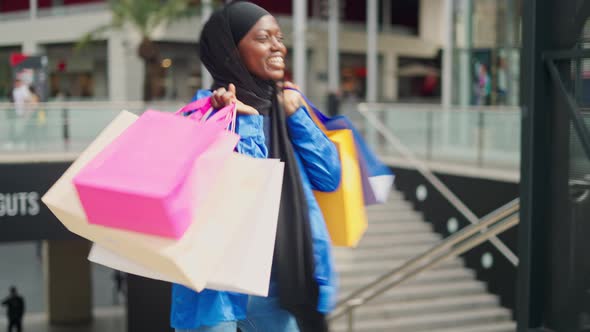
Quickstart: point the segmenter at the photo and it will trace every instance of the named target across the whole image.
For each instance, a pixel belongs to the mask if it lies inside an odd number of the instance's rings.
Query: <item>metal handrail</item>
[[[388,143],[398,150],[404,158],[411,162],[414,166],[449,202],[454,207],[472,224],[477,224],[479,219],[451,190],[441,181],[432,172],[425,163],[419,160],[415,156],[401,141],[386,128],[384,124],[377,119],[369,110],[369,108],[378,106],[378,104],[369,104],[361,103],[359,106],[359,112],[377,131],[381,133]],[[518,266],[518,257],[497,237],[493,236],[490,241],[514,266]]]
[[[464,243],[448,252],[432,260],[427,263],[412,270],[404,274],[395,280],[383,286],[378,288],[368,296],[362,299],[362,302],[354,303],[354,306],[347,307],[337,316],[331,316],[330,319],[334,319],[345,314],[348,314],[348,331],[353,332],[353,327],[354,321],[353,312],[354,308],[367,302],[382,294],[386,291],[408,279],[426,270],[434,267],[446,259],[453,257],[456,257],[469,250],[490,239],[491,236],[495,236],[513,227],[519,223],[519,218],[518,214],[516,214],[508,219],[503,220],[487,230],[485,233],[481,233],[471,238]],[[468,226],[473,227],[474,225]]]
[[[438,264],[448,257],[460,255],[486,240],[510,228],[518,223],[518,215],[520,204],[519,199],[515,199],[483,217],[480,223],[471,225],[452,235],[440,243],[398,267],[385,274],[366,286],[354,292],[338,303],[336,308],[328,319],[333,320],[346,314],[351,314],[355,308],[369,301],[383,292],[421,272]],[[349,315],[349,324],[351,319]]]

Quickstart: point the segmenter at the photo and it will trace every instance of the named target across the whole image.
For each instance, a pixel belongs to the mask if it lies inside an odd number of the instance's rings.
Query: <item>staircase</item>
[[[487,293],[485,284],[476,280],[474,272],[465,267],[461,258],[456,258],[444,262],[432,269],[423,272],[416,277],[393,288],[354,311],[354,332],[516,332],[516,324],[512,321],[510,311],[500,306],[497,296]],[[344,298],[353,291],[367,284],[413,257],[429,249],[441,240],[441,236],[434,231],[418,212],[414,211],[410,203],[404,200],[401,193],[393,190],[387,204],[368,208],[369,228],[357,248],[334,248],[334,254],[340,279],[340,299]],[[347,332],[346,317],[342,317],[331,323],[330,331],[335,332]]]

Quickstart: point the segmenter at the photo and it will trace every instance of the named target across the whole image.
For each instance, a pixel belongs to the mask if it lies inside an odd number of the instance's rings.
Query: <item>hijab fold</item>
[[[285,163],[282,191],[273,260],[273,274],[278,286],[278,293],[281,306],[292,313],[297,319],[301,331],[319,332],[327,330],[324,316],[317,312],[318,286],[314,277],[315,266],[309,212],[296,157],[288,133],[285,113],[277,98],[279,92],[276,82],[263,80],[254,76],[248,71],[240,58],[237,46],[239,42],[262,16],[270,15],[267,11],[258,6],[248,2],[235,2],[214,13],[203,28],[200,40],[200,59],[214,78],[213,90],[222,87],[227,88],[230,82],[235,85],[238,100],[257,109],[260,114],[268,118],[270,122],[270,141],[269,158],[278,158]]]

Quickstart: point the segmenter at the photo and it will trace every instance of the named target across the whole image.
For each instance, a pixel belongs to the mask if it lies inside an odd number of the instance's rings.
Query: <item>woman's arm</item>
[[[321,130],[317,127],[308,114],[304,106],[300,106],[294,113],[287,118],[287,125],[290,137],[294,147],[301,158],[304,168],[314,190],[329,192],[334,191],[340,186],[341,172],[341,166],[338,153],[336,147]]]

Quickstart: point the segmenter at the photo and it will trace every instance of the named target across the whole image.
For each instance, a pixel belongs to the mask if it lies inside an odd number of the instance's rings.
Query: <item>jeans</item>
[[[296,320],[293,315],[279,307],[278,298],[272,297],[267,298],[265,297],[250,296],[248,301],[247,318],[239,321],[223,322],[213,326],[204,326],[194,329],[176,329],[176,332],[236,332],[238,327],[243,332],[300,332]]]

